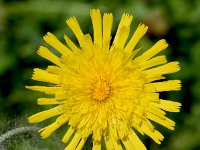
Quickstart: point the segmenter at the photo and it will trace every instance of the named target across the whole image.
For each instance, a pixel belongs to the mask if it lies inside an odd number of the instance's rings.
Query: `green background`
[[[149,150],[200,150],[200,67],[200,1],[198,0],[104,0],[47,0],[0,0],[0,135],[17,127],[28,125],[26,117],[39,111],[46,109],[46,107],[36,105],[36,99],[42,94],[24,89],[24,85],[32,85],[36,83],[31,80],[32,70],[37,67],[44,68],[50,63],[39,57],[36,52],[40,45],[45,45],[42,38],[48,31],[53,32],[62,42],[64,33],[69,35],[71,39],[75,40],[74,36],[66,25],[65,20],[71,16],[75,16],[78,20],[84,33],[92,33],[92,29],[89,11],[92,8],[100,8],[102,12],[112,12],[114,15],[113,35],[123,12],[127,12],[134,15],[131,31],[134,31],[139,22],[143,22],[150,27],[146,36],[140,43],[145,50],[158,40],[163,38],[167,40],[169,46],[165,52],[169,61],[178,60],[181,64],[181,71],[167,77],[182,80],[182,90],[178,92],[161,93],[161,97],[181,102],[182,106],[180,113],[169,113],[166,115],[176,121],[176,126],[175,131],[170,131],[158,125],[155,126],[164,134],[165,138],[161,145],[155,144],[151,139],[146,136],[140,136],[142,140]],[[21,150],[44,149],[54,150],[58,149],[62,149],[64,145],[59,141],[66,130],[65,126],[46,140],[42,140],[36,133],[27,133],[13,137],[4,143],[4,148]],[[90,149],[92,144],[88,141],[83,149]],[[48,123],[38,125],[43,126]]]

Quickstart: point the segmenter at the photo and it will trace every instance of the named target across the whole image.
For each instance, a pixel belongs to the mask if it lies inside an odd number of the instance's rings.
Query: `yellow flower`
[[[163,81],[164,75],[173,73],[180,70],[178,62],[167,62],[165,55],[155,56],[160,52],[167,48],[168,45],[165,40],[160,40],[148,50],[139,56],[135,57],[141,48],[135,49],[136,45],[145,34],[148,27],[143,24],[139,25],[127,43],[133,16],[125,13],[122,17],[112,44],[111,43],[111,33],[113,21],[113,17],[111,13],[104,13],[103,19],[99,10],[92,9],[90,13],[93,26],[94,34],[93,38],[88,34],[83,33],[75,17],[71,17],[66,22],[75,35],[81,47],[77,47],[65,34],[64,38],[68,46],[63,45],[52,33],[47,33],[44,39],[47,43],[60,53],[58,57],[48,49],[42,46],[38,49],[38,54],[42,57],[54,63],[45,70],[35,68],[32,79],[35,80],[50,83],[50,86],[27,86],[28,89],[39,91],[49,95],[53,95],[53,98],[38,98],[38,105],[55,105],[51,109],[37,113],[28,118],[29,123],[38,123],[54,116],[58,116],[56,120],[50,125],[39,130],[41,134],[42,138],[46,138],[61,126],[68,124],[69,127],[62,140],[65,143],[69,143],[65,150],[81,150],[88,137],[92,134],[93,150],[100,150],[102,141],[108,150],[121,150],[123,146],[128,150],[142,150],[146,149],[144,145],[134,131],[138,131],[143,135],[145,134],[152,138],[156,143],[160,144],[164,137],[160,132],[155,129],[151,122],[155,122],[169,129],[174,130],[175,122],[165,116],[165,111],[174,112],[179,112],[181,103],[165,100],[159,98],[159,92],[175,90],[180,90],[181,86],[179,80],[167,80]]]

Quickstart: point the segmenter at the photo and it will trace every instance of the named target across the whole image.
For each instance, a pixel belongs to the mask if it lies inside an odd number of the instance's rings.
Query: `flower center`
[[[111,89],[110,82],[109,84],[106,80],[100,79],[97,80],[97,81],[93,83],[92,88],[92,98],[96,100],[101,101],[106,100],[108,97],[109,99],[109,97],[111,93]]]

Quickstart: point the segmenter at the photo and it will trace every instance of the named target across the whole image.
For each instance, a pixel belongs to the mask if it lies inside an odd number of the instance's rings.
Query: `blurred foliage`
[[[0,122],[2,122],[7,118],[23,117],[44,109],[44,107],[37,106],[35,99],[42,95],[35,92],[29,91],[24,88],[25,85],[33,85],[33,81],[30,80],[33,68],[37,67],[44,68],[47,66],[48,62],[37,55],[36,51],[40,45],[44,45],[42,37],[48,31],[54,33],[59,39],[63,39],[63,34],[66,33],[75,41],[74,36],[65,23],[66,19],[73,15],[77,17],[84,32],[92,33],[91,22],[89,16],[89,10],[92,8],[99,8],[104,12],[112,12],[114,15],[113,36],[123,11],[133,14],[135,19],[131,27],[132,33],[139,22],[144,22],[149,28],[147,35],[140,43],[145,50],[150,47],[157,39],[165,38],[170,45],[166,53],[168,56],[168,60],[176,60],[180,61],[182,70],[178,73],[169,76],[169,78],[178,78],[182,80],[183,86],[181,92],[171,92],[160,94],[163,98],[175,100],[181,102],[183,106],[181,112],[177,114],[167,114],[177,122],[176,131],[170,131],[162,127],[158,126],[159,130],[164,134],[165,139],[161,145],[157,145],[149,138],[145,137],[141,137],[146,146],[151,150],[196,150],[200,149],[200,81],[200,36],[200,0],[170,0],[166,1],[160,0],[31,0],[0,0],[0,113]],[[45,147],[41,147],[37,145],[31,145],[28,139],[19,142],[15,144],[16,150],[39,149],[45,149]],[[63,126],[52,138],[42,141],[46,143],[46,149],[58,149],[55,144],[50,144],[55,142],[55,136],[61,137],[66,130]],[[6,132],[3,127],[6,124],[0,124],[1,133]],[[90,149],[91,143],[87,142],[84,149]]]

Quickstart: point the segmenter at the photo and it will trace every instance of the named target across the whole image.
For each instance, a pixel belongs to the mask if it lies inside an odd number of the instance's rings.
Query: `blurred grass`
[[[41,37],[48,31],[53,32],[59,39],[63,39],[63,34],[66,33],[75,41],[73,34],[65,24],[65,20],[71,16],[76,16],[84,32],[92,33],[91,22],[89,16],[89,9],[94,8],[99,8],[104,12],[112,12],[114,15],[113,35],[115,33],[118,23],[123,12],[128,12],[134,15],[134,20],[131,30],[132,33],[139,22],[143,22],[150,27],[147,36],[139,43],[146,49],[159,39],[165,38],[170,45],[167,51],[165,52],[168,56],[168,60],[176,60],[180,61],[182,70],[178,73],[169,76],[169,78],[178,78],[182,80],[183,86],[181,92],[171,92],[161,95],[165,98],[180,101],[183,106],[181,112],[177,114],[169,114],[177,123],[175,131],[169,131],[158,125],[159,130],[164,134],[165,139],[161,145],[157,145],[153,141],[146,137],[142,137],[145,144],[151,150],[196,150],[200,149],[200,93],[200,37],[199,39],[200,31],[200,0],[170,0],[166,1],[158,0],[95,0],[32,0],[0,0],[0,111],[2,115],[0,115],[0,123],[7,118],[15,118],[15,116],[23,117],[44,109],[44,107],[40,107],[36,105],[36,98],[42,95],[35,92],[25,90],[23,86],[34,84],[31,80],[32,69],[36,67],[45,68],[48,62],[38,56],[36,52],[39,46],[45,44]],[[17,142],[14,149],[29,149],[30,143],[26,141]],[[47,149],[55,149],[55,145],[47,143],[54,142],[55,138],[50,138],[45,140]],[[56,136],[61,137],[62,133],[66,129],[60,129]],[[85,149],[91,148],[91,143],[87,142]],[[34,149],[42,149],[39,146]]]

